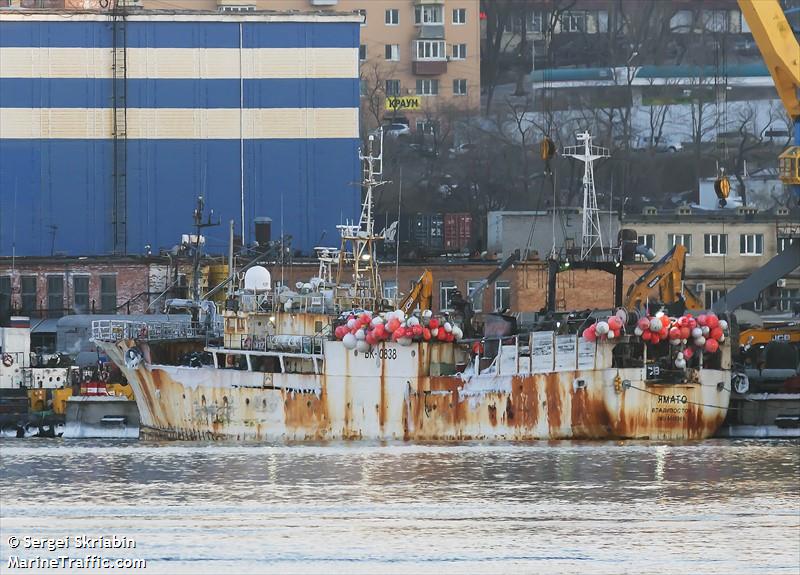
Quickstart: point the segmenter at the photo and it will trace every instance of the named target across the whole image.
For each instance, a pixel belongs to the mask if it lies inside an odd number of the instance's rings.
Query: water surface
[[[8,555],[57,557],[66,551],[10,550],[8,537],[127,536],[136,541],[137,549],[93,551],[105,557],[146,559],[147,569],[114,572],[160,574],[428,573],[707,574],[800,574],[800,449],[797,442],[731,441],[715,440],[690,444],[657,444],[642,442],[569,442],[432,444],[380,443],[272,444],[246,445],[143,442],[127,443],[48,440],[0,440],[0,572],[7,573]],[[71,548],[66,555],[83,558],[88,552]]]

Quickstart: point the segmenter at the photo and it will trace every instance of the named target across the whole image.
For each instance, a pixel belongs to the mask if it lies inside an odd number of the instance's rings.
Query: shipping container
[[[462,252],[470,248],[472,237],[472,215],[469,213],[449,213],[444,215],[444,246],[446,251],[451,252]]]
[[[193,229],[192,214],[198,194],[204,196],[205,204],[224,225],[233,218],[246,243],[255,241],[255,217],[271,217],[274,237],[291,234],[293,247],[309,252],[324,233],[327,243],[339,241],[336,225],[358,218],[360,169],[359,160],[359,16],[350,14],[250,13],[246,15],[195,13],[179,15],[137,10],[120,22],[98,13],[0,12],[0,255],[42,255],[58,252],[83,255],[171,248]],[[114,66],[115,54],[124,51],[124,70]],[[225,253],[224,238],[207,247]],[[209,234],[227,238],[226,230]]]
[[[433,251],[444,249],[444,219],[442,214],[415,214],[411,220],[411,241],[418,246]]]

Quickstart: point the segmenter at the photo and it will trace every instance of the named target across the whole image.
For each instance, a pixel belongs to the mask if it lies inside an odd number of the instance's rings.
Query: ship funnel
[[[246,291],[261,292],[271,290],[271,274],[267,269],[261,266],[254,266],[246,271],[244,279],[244,288]]]

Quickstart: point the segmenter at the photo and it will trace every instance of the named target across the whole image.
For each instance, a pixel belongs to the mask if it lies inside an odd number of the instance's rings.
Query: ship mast
[[[366,155],[360,151],[359,156],[362,163],[364,197],[358,225],[351,223],[337,226],[341,236],[341,248],[339,252],[339,264],[337,274],[337,284],[341,286],[345,269],[349,263],[352,270],[352,281],[349,294],[354,308],[370,309],[374,310],[382,297],[382,289],[376,254],[376,241],[385,239],[382,234],[375,235],[373,213],[373,189],[385,183],[381,180],[383,160],[383,129],[380,130],[379,151],[375,150],[375,136],[369,135]]]
[[[610,157],[608,149],[591,145],[592,137],[587,130],[576,135],[577,140],[583,144],[566,147],[563,155],[584,162],[583,194],[582,232],[581,253],[581,260],[586,260],[591,256],[594,249],[599,247],[601,258],[606,258],[603,244],[599,218],[599,211],[594,181],[593,162],[598,159]]]

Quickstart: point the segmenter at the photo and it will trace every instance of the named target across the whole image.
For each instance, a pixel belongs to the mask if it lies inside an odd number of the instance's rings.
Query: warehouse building
[[[117,13],[8,11],[0,13],[0,255],[144,253],[178,245],[182,235],[192,231],[192,213],[199,195],[222,224],[234,219],[236,232],[248,244],[254,240],[253,221],[260,216],[273,218],[273,235],[291,234],[293,248],[309,251],[324,236],[327,243],[337,236],[336,224],[358,217],[360,171],[358,158],[360,17],[354,14],[153,12]],[[222,252],[228,235],[224,226],[207,233]]]

